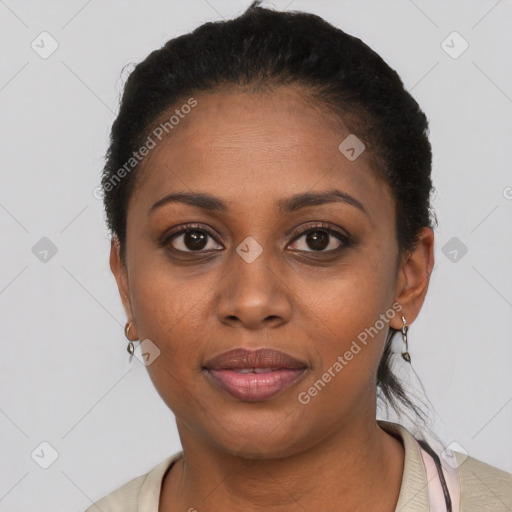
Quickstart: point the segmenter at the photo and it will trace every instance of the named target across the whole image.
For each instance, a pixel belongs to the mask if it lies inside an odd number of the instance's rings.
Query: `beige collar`
[[[381,420],[377,420],[378,425],[384,430],[389,433],[398,435],[402,440],[405,451],[404,469],[399,496],[395,512],[429,512],[428,482],[421,452],[421,448],[417,441],[407,429],[399,424]]]

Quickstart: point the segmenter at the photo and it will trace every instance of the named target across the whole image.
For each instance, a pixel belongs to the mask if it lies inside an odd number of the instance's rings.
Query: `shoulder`
[[[486,510],[499,511],[501,510],[506,511],[512,510],[512,474],[485,463],[479,460],[454,451],[458,467],[461,492],[461,510],[470,512]]]
[[[160,492],[163,476],[173,463],[184,454],[180,451],[162,461],[147,473],[134,478],[111,492],[91,505],[85,512],[136,512],[140,510],[144,510],[150,512],[157,512],[160,498]]]

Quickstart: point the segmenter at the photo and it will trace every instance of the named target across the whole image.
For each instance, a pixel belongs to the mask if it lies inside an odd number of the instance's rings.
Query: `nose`
[[[256,259],[248,258],[235,253],[229,262],[229,271],[221,281],[219,288],[217,302],[217,314],[220,322],[232,326],[238,325],[251,330],[259,330],[267,327],[276,327],[290,320],[292,312],[292,304],[289,287],[285,281],[285,274],[279,269],[276,261],[271,261],[269,251],[263,250]]]

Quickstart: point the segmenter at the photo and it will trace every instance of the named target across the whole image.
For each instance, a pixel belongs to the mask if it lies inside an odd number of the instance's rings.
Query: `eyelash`
[[[351,237],[329,227],[328,223],[322,222],[315,225],[311,225],[300,229],[295,235],[293,239],[290,243],[294,243],[306,234],[320,231],[325,232],[343,243],[340,247],[326,251],[296,251],[301,252],[321,254],[327,254],[337,252],[352,245],[352,241]],[[164,236],[162,241],[159,244],[159,246],[168,246],[172,240],[183,234],[194,232],[201,232],[205,233],[216,241],[216,237],[207,229],[197,224],[187,224]],[[200,254],[204,251],[184,251],[172,248],[172,250],[179,253],[192,254]]]

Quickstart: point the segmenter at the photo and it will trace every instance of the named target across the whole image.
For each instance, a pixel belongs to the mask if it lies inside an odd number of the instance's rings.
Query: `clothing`
[[[443,472],[453,506],[453,512],[510,512],[512,508],[512,474],[506,472],[461,453],[454,452],[454,463],[443,465]],[[395,512],[446,512],[446,506],[440,480],[434,461],[407,429],[396,423],[378,420],[379,427],[402,440],[405,452],[404,471],[398,500]],[[167,458],[146,474],[133,479],[104,497],[88,508],[85,512],[158,512],[160,493],[163,476],[173,463],[183,456],[181,451]]]

